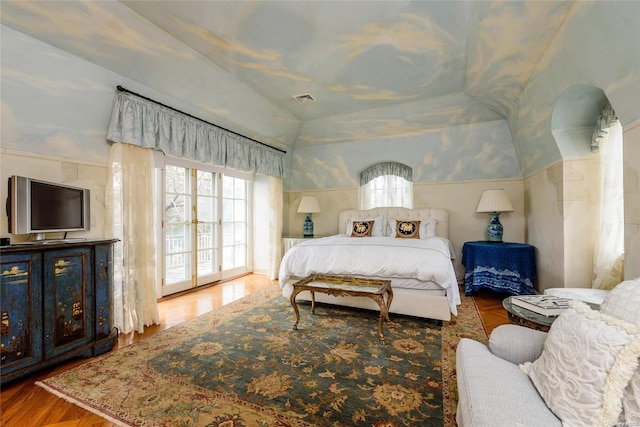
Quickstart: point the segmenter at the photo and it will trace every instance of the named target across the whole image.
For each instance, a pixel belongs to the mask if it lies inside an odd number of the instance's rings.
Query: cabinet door
[[[94,338],[94,323],[91,316],[93,309],[92,304],[94,296],[91,270],[92,262],[92,249],[85,247],[74,248],[46,251],[44,255],[44,280],[45,284],[44,307],[45,357],[51,358],[90,343]]]
[[[3,375],[34,364],[43,360],[42,337],[42,274],[42,258],[40,253],[27,253],[12,255],[1,255],[0,260],[0,311],[1,315],[0,328],[0,364]]]
[[[113,249],[112,244],[95,245],[95,328],[96,340],[107,338],[111,333],[111,319],[112,305],[111,300],[113,267],[112,264],[112,253]]]

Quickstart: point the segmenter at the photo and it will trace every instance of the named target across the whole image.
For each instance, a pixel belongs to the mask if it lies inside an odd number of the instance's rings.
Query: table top
[[[511,297],[506,297],[502,302],[503,307],[510,313],[530,322],[549,327],[558,316],[545,316],[543,315],[513,304],[511,302]]]
[[[385,292],[390,290],[390,280],[367,279],[350,277],[321,275],[312,275],[297,282],[292,285],[294,288],[299,287],[303,287],[309,289],[314,289],[329,290],[333,289],[342,291],[357,292],[382,295]]]
[[[480,247],[482,248],[502,250],[507,249],[511,250],[516,249],[521,249],[528,250],[533,249],[533,246],[528,244],[523,243],[511,242],[501,242],[479,241],[470,241],[463,244],[466,246]]]
[[[510,313],[526,321],[547,327],[550,327],[553,322],[558,318],[558,315],[546,316],[516,305],[511,302],[511,297],[507,297],[502,302],[503,307]],[[595,303],[585,302],[588,305],[595,310],[599,309],[600,305]]]

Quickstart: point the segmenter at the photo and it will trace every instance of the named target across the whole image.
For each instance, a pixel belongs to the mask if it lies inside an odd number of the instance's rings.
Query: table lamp
[[[477,213],[489,213],[489,223],[487,229],[487,237],[489,242],[502,242],[503,232],[503,227],[499,219],[500,212],[510,212],[514,210],[504,189],[494,189],[492,190],[484,190],[477,208]]]
[[[313,230],[314,226],[311,217],[313,212],[314,213],[320,212],[319,204],[315,196],[303,196],[299,204],[298,213],[306,213],[306,217],[303,226],[303,237],[313,237]]]

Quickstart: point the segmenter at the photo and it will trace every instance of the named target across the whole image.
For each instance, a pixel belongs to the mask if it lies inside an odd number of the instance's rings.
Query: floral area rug
[[[82,365],[37,383],[49,391],[122,426],[190,426],[229,427],[272,426],[455,426],[455,407],[457,399],[455,372],[455,347],[462,336],[486,342],[486,335],[473,300],[465,297],[457,317],[440,328],[435,321],[395,315],[384,326],[386,346],[379,342],[377,312],[317,304],[315,316],[311,314],[309,304],[300,303],[301,318],[298,331],[292,328],[295,316],[288,299],[282,298],[279,287],[262,291],[121,349],[93,359]]]

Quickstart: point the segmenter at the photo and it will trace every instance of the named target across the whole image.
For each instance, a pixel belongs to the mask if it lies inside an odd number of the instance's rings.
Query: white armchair
[[[640,370],[638,366],[640,355],[640,279],[622,282],[608,293],[598,312],[578,302],[555,322],[548,333],[513,325],[502,325],[492,332],[487,346],[469,339],[461,339],[457,351],[457,378],[459,395],[457,421],[460,427],[471,426],[519,425],[526,426],[560,426],[569,419],[568,425],[594,425],[596,415],[608,418],[619,412],[621,425],[640,425]],[[579,368],[574,370],[586,375],[591,383],[597,382],[594,367],[600,367],[600,382],[613,390],[611,377],[621,379],[615,393],[597,392],[582,396],[583,390],[561,391],[571,380],[561,372],[554,377],[546,372],[555,370],[556,356],[570,357],[568,365]],[[578,423],[570,418],[577,412],[583,416],[585,405],[597,408],[591,412],[594,419]],[[583,399],[574,405],[567,403],[567,397]],[[588,351],[580,351],[581,346],[594,346]],[[589,360],[590,356],[598,351],[600,355]],[[574,348],[569,348],[568,341],[574,342]],[[600,402],[587,402],[594,397]],[[562,351],[563,345],[570,351]],[[609,354],[607,348],[615,349]],[[609,374],[616,369],[615,375]],[[549,381],[556,381],[550,386]],[[571,410],[580,407],[576,412]]]

